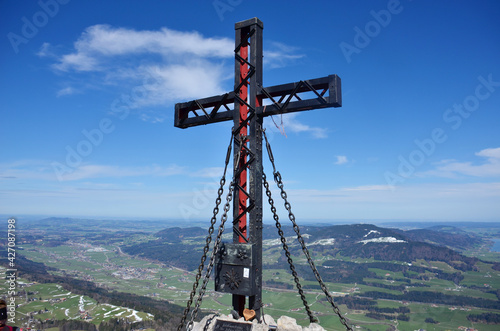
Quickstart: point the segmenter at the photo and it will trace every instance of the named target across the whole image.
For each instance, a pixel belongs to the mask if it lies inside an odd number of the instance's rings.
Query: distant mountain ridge
[[[352,225],[338,225],[321,227],[315,226],[305,226],[301,228],[300,232],[313,255],[318,254],[334,257],[373,259],[380,261],[397,261],[409,263],[416,260],[440,261],[445,262],[459,270],[472,270],[477,259],[464,256],[458,251],[482,243],[481,239],[467,232],[436,228],[441,231],[431,229],[410,230],[406,231],[384,228],[369,224],[354,224]],[[208,231],[200,227],[182,228],[174,227],[165,229],[156,233],[158,239],[138,245],[126,246],[122,248],[127,253],[171,263],[176,266],[193,270],[198,266],[200,259],[196,252],[200,252]],[[281,246],[275,226],[265,224],[263,232],[264,244]],[[291,226],[283,226],[283,230],[293,255],[301,255],[301,250],[295,238],[296,234]],[[199,246],[193,247],[192,243],[183,244],[183,240],[191,240],[196,238],[201,241]],[[215,239],[216,231],[213,236]]]
[[[187,227],[189,228],[171,227],[173,228],[168,228],[160,231],[155,234],[157,237],[170,241],[168,242],[176,243],[180,242],[184,239],[189,238],[193,238],[207,235],[207,230],[200,227]]]
[[[460,229],[455,227],[439,226],[435,226],[430,228],[411,230],[406,231],[396,230],[396,231],[401,233],[411,240],[414,241],[430,243],[436,245],[450,248],[456,250],[462,251],[480,244],[482,241],[481,239]]]

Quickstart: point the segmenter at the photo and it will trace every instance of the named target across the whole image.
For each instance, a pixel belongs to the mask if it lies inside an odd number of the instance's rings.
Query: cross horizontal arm
[[[269,99],[272,103],[255,109],[257,116],[268,116],[278,114],[302,111],[330,107],[342,107],[341,88],[341,79],[336,75],[328,75],[330,76],[320,78],[273,86],[265,88],[261,87],[257,94],[258,98]],[[183,103],[179,103],[175,105],[175,127],[183,128],[225,121],[233,120],[233,109],[228,108],[228,105],[234,104],[235,98],[234,92],[230,92],[225,94],[191,101]],[[315,97],[303,100],[298,93],[313,92]],[[325,95],[327,91],[329,95]]]

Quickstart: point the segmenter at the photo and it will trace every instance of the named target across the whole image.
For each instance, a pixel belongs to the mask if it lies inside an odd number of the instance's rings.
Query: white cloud
[[[265,119],[266,123],[266,126],[272,128],[273,131],[277,131],[281,132],[286,135],[286,132],[301,133],[310,133],[313,137],[318,139],[327,138],[327,128],[316,127],[310,126],[301,122],[297,119],[298,113],[287,113],[289,114],[278,115],[280,116],[269,117]]]
[[[207,38],[196,32],[184,32],[163,28],[159,30],[138,30],[114,27],[107,25],[95,25],[87,28],[74,43],[73,51],[57,56],[52,53],[53,47],[47,43],[43,44],[38,54],[41,57],[57,58],[52,67],[61,73],[75,72],[80,74],[78,82],[89,81],[81,90],[103,86],[113,86],[133,96],[128,106],[133,109],[139,109],[139,116],[143,107],[163,106],[175,101],[199,98],[224,93],[227,89],[222,86],[224,82],[231,81],[233,66],[228,63],[234,56],[234,42],[226,38]],[[163,118],[157,114],[147,114],[142,120],[158,122]],[[57,96],[69,95],[75,92],[74,88],[68,87],[58,91]],[[92,75],[81,76],[86,73],[92,73]]]
[[[227,38],[205,38],[197,32],[184,32],[163,28],[157,31],[151,30],[144,30],[140,31],[124,28],[118,28],[107,25],[95,25],[87,28],[74,44],[75,52],[62,56],[57,64],[55,64],[55,68],[62,71],[68,71],[72,70],[79,71],[104,70],[106,67],[99,65],[107,60],[118,56],[146,54],[155,54],[163,56],[165,61],[174,57],[192,56],[198,58],[227,58],[233,56],[233,42]],[[48,45],[44,44],[42,49],[47,49]]]
[[[59,63],[55,64],[53,68],[63,71],[68,71],[73,68],[77,71],[90,71],[101,70],[98,60],[94,57],[89,54],[83,53],[76,53],[63,55]]]
[[[306,56],[302,54],[296,54],[297,48],[278,42],[269,42],[268,45],[269,49],[264,51],[264,57],[263,61],[266,68],[279,68],[284,67]]]
[[[500,160],[500,147],[498,148],[490,148],[482,150],[481,151],[476,153],[476,155],[489,158],[491,162],[499,162]]]
[[[140,71],[144,72],[144,77],[150,77],[150,83],[145,87],[148,95],[135,105],[139,107],[158,104],[164,104],[169,101],[174,100],[189,100],[197,98],[223,94],[225,91],[222,85],[224,78],[224,67],[219,64],[214,64],[202,59],[197,59],[181,64],[176,64],[165,66],[156,65],[144,68]]]
[[[388,185],[363,185],[365,186],[350,187],[341,189],[344,191],[393,191],[394,188],[392,186]]]
[[[185,168],[175,165],[164,167],[156,165],[151,166],[131,167],[126,167],[102,165],[82,165],[69,174],[62,175],[62,179],[68,181],[96,178],[111,178],[116,177],[121,178],[126,177],[149,176],[159,176],[161,177],[182,174]]]
[[[24,160],[9,163],[0,163],[0,195],[6,199],[0,199],[0,207],[7,212],[19,212],[14,210],[25,210],[27,205],[41,213],[88,213],[88,206],[93,205],[95,212],[122,215],[125,211],[131,215],[137,215],[138,210],[168,217],[177,217],[178,207],[181,203],[190,204],[193,200],[193,191],[187,186],[166,185],[165,190],[147,191],[139,184],[147,179],[179,175],[192,178],[206,178],[206,182],[198,183],[195,192],[201,192],[209,201],[214,195],[223,169],[218,167],[201,169],[197,171],[191,171],[187,168],[176,165],[163,166],[151,165],[137,167],[88,164],[80,167],[70,174],[63,176],[64,182],[58,182],[49,161]],[[369,185],[324,189],[287,189],[287,181],[285,187],[294,212],[298,220],[308,221],[314,219],[410,219],[491,220],[500,215],[500,182],[451,184],[445,183],[402,185],[393,190],[387,185]],[[277,188],[271,180],[271,187],[274,197]],[[117,182],[116,177],[127,180]],[[487,155],[497,155],[490,150]],[[180,178],[172,178],[173,183]],[[207,201],[207,209],[212,207]],[[41,184],[37,181],[51,182]],[[229,182],[230,174],[226,178]]]
[[[53,57],[55,56],[51,49],[52,48],[50,44],[46,42],[44,42],[40,48],[39,52],[36,54],[40,57]]]
[[[471,162],[461,162],[454,160],[442,160],[435,169],[417,174],[418,175],[423,177],[427,176],[431,176],[451,178],[455,178],[461,175],[476,177],[496,177],[500,176],[500,148],[490,148],[479,151],[474,155],[487,159],[481,163],[483,164],[474,164]]]
[[[168,102],[198,98],[221,94],[228,90],[224,83],[229,82],[228,86],[232,85],[234,53],[234,41],[228,38],[206,37],[195,31],[178,31],[166,28],[155,30],[138,30],[101,24],[91,26],[85,29],[73,45],[73,50],[58,56],[53,53],[61,47],[54,47],[44,42],[37,54],[41,57],[48,57],[57,59],[52,67],[61,73],[74,72],[82,74],[91,72],[96,74],[85,78],[95,81],[84,86],[107,85],[130,89],[136,86],[144,86],[148,93],[139,100],[134,100],[130,107],[135,108],[164,105]],[[270,50],[265,52],[265,58],[270,67],[279,67],[304,56],[295,54],[295,48],[278,43],[270,43]],[[69,95],[70,89],[59,90],[58,95]],[[322,136],[322,131],[316,131],[315,136]]]
[[[318,218],[335,219],[420,219],[441,220],[445,219],[456,220],[491,220],[498,217],[500,213],[500,205],[496,202],[500,201],[500,181],[491,183],[437,184],[401,185],[395,191],[386,185],[375,185],[352,187],[346,187],[328,190],[310,189],[287,189],[289,200],[293,206],[295,216],[310,219]]]
[[[61,89],[57,92],[57,96],[59,97],[67,95],[70,95],[76,93],[76,90],[74,88],[70,87],[66,87],[66,88]]]
[[[204,168],[194,172],[190,173],[191,178],[192,177],[213,178],[219,178],[222,176],[224,168],[220,167],[207,167],[209,168]],[[226,178],[230,178],[231,177],[226,174]]]
[[[73,168],[68,168],[73,171],[60,174],[63,181],[74,181],[95,178],[116,178],[146,176],[157,176],[161,177],[181,174],[185,173],[185,168],[177,165],[163,166],[156,165],[132,167],[123,166],[105,165],[88,164]],[[57,177],[52,164],[46,161],[34,160],[23,160],[18,162],[0,164],[0,175],[6,179],[30,179],[50,181],[56,181]]]
[[[153,114],[155,115],[149,115],[145,113],[143,113],[140,115],[140,119],[145,122],[152,123],[162,123],[165,121],[166,117],[165,115],[159,115]]]
[[[346,156],[338,155],[337,157],[336,155],[337,161],[335,163],[336,165],[340,165],[348,163],[347,157]]]

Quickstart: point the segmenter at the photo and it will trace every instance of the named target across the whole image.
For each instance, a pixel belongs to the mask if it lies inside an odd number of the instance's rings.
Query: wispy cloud
[[[62,174],[62,180],[67,181],[76,181],[97,178],[117,178],[149,176],[158,177],[170,176],[183,174],[187,171],[184,167],[176,165],[163,166],[157,165],[130,167],[132,166],[99,165],[97,164],[86,164],[75,168],[73,172]],[[56,181],[57,179],[52,166],[50,162],[35,160],[24,160],[11,163],[4,163],[0,164],[0,177],[7,178],[26,179],[50,181]]]
[[[290,113],[279,116],[269,117],[268,116],[265,120],[266,127],[270,128],[274,131],[280,132],[286,135],[286,133],[290,132],[297,133],[307,133],[311,134],[315,138],[320,139],[327,138],[327,134],[328,130],[326,128],[316,127],[311,126],[303,123],[297,119],[299,113]]]
[[[285,67],[295,62],[300,59],[306,56],[302,54],[297,54],[298,48],[294,47],[278,42],[270,42],[266,45],[270,48],[264,53],[264,64],[266,67],[271,69]]]
[[[393,191],[393,188],[389,185],[363,185],[365,186],[349,187],[343,188],[340,190],[345,191]]]
[[[67,95],[70,95],[76,93],[76,90],[72,87],[66,87],[61,89],[57,92],[57,96],[59,97]]]
[[[418,176],[425,177],[436,177],[455,178],[459,176],[486,177],[496,177],[500,176],[500,148],[488,148],[475,153],[475,155],[481,158],[479,164],[471,162],[461,162],[454,160],[444,160],[437,164],[435,169],[417,174]]]
[[[159,166],[159,165],[136,167],[108,166],[109,165],[82,165],[70,173],[63,175],[63,180],[69,181],[96,178],[116,178],[146,176],[168,176],[181,174],[184,172],[184,168],[175,165],[166,167]]]
[[[162,118],[153,114],[140,115],[143,108],[154,106],[164,106],[175,101],[198,98],[225,92],[224,83],[231,81],[232,66],[229,62],[234,56],[234,42],[227,38],[215,38],[205,37],[197,32],[184,32],[163,28],[159,30],[139,30],[116,27],[108,25],[95,25],[87,28],[74,43],[72,51],[61,54],[60,48],[44,43],[38,52],[38,56],[56,60],[51,66],[65,78],[78,76],[82,91],[92,86],[112,86],[129,92],[134,88],[134,98],[127,106],[133,109],[138,109],[141,120],[159,122]],[[57,96],[71,95],[77,91],[72,87],[66,87],[57,91]],[[92,83],[81,85],[86,80]]]
[[[333,164],[338,165],[342,165],[348,163],[348,161],[347,157],[342,155],[338,155],[337,157],[336,155],[337,161]]]
[[[38,53],[38,56],[56,60],[51,66],[60,74],[80,74],[93,73],[81,78],[94,81],[86,86],[102,85],[129,88],[140,85],[148,92],[139,98],[135,98],[129,106],[131,108],[140,108],[163,105],[181,100],[186,100],[221,94],[231,89],[234,55],[234,41],[224,37],[207,37],[195,31],[179,31],[163,27],[158,30],[138,30],[101,24],[87,27],[74,43],[72,50],[61,54],[61,47],[43,43]],[[266,65],[272,68],[285,66],[304,55],[297,55],[295,48],[278,43],[270,43],[270,49],[265,52]],[[76,91],[70,87],[58,91],[57,96],[70,95]]]
[[[104,64],[110,64],[110,61],[118,56],[125,56],[145,54],[162,56],[164,60],[171,60],[175,57],[191,56],[197,58],[224,58],[231,57],[233,53],[233,42],[227,38],[206,38],[197,32],[184,32],[163,28],[157,31],[151,30],[145,30],[139,31],[132,29],[113,27],[109,25],[95,25],[87,28],[74,44],[75,52],[63,55],[54,66],[57,70],[66,71],[91,71],[106,70]],[[45,43],[42,47],[46,50],[48,47]]]
[[[221,167],[207,167],[209,168],[204,168],[190,173],[189,175],[192,177],[211,178],[218,178],[222,176],[223,172],[223,168]]]
[[[323,128],[310,126],[301,122],[297,120],[298,113],[286,114],[288,115],[283,117],[283,122],[286,130],[297,133],[305,132],[310,133],[313,137],[318,138],[327,138],[327,129]]]
[[[500,200],[500,182],[487,183],[443,184],[437,183],[433,184],[401,185],[395,192],[389,185],[372,185],[340,188],[328,190],[308,189],[295,190],[287,189],[289,200],[293,202],[296,217],[319,218],[324,217],[324,211],[327,207],[331,219],[373,219],[377,218],[390,219],[468,219],[472,220],[489,219],[500,213],[500,205],[494,202]]]
[[[45,42],[44,42],[37,53],[36,54],[40,57],[56,57],[53,51],[52,52],[52,47],[49,43]]]

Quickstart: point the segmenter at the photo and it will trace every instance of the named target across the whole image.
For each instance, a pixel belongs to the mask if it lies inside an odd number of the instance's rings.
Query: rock
[[[252,330],[250,331],[267,331],[269,330],[269,326],[266,324],[262,323],[258,323],[258,322],[255,318],[252,322]]]
[[[277,324],[277,331],[302,331],[302,327],[298,325],[297,326],[296,319],[286,316],[282,316],[278,319]]]
[[[312,323],[307,327],[303,328],[297,324],[296,319],[286,316],[281,316],[277,322],[269,315],[264,315],[263,319],[260,324],[256,318],[252,322],[252,331],[268,331],[270,326],[277,327],[276,330],[279,331],[325,331],[325,329],[316,323]],[[206,316],[199,322],[194,323],[193,331],[203,331],[207,323],[210,325],[207,327],[207,331],[213,331],[216,320],[220,319],[221,320],[236,321],[232,315],[221,315],[216,317],[214,314]],[[237,321],[245,323],[243,318],[241,316]]]
[[[276,326],[277,324],[273,317],[269,315],[265,314],[263,318],[263,322],[267,325],[272,326]]]
[[[312,323],[308,326],[310,327],[305,327],[304,326],[303,331],[325,331],[325,329],[318,324],[316,323]]]
[[[200,323],[194,322],[193,331],[201,331],[205,330],[205,327],[208,322],[209,324],[207,331],[212,331],[214,327],[215,323],[217,319],[229,320],[233,320],[232,316],[231,315],[225,316],[227,315],[218,316],[217,318],[215,314],[211,314],[206,316],[199,322]]]

